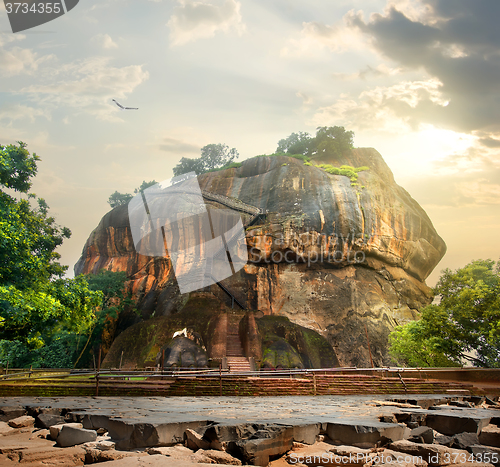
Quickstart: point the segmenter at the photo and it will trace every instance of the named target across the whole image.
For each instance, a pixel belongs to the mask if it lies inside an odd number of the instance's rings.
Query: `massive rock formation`
[[[430,290],[425,284],[425,279],[444,255],[446,248],[425,212],[407,192],[395,183],[392,173],[376,150],[369,148],[355,149],[335,160],[317,160],[314,164],[348,165],[355,167],[366,166],[370,169],[360,172],[357,184],[344,175],[331,175],[322,169],[285,156],[257,157],[244,161],[240,167],[208,173],[199,177],[201,190],[238,199],[263,210],[267,215],[246,230],[246,239],[249,250],[249,261],[244,269],[222,282],[248,310],[258,310],[261,314],[287,317],[291,322],[315,331],[332,343],[341,365],[358,367],[388,364],[387,337],[395,325],[418,317],[418,309],[432,300]],[[100,268],[126,271],[129,278],[128,287],[135,297],[141,317],[133,313],[121,315],[117,328],[118,332],[142,319],[176,314],[186,303],[187,297],[179,293],[169,257],[144,257],[135,252],[129,226],[127,206],[123,205],[107,213],[90,236],[74,273],[97,273]],[[223,302],[228,298],[215,284],[208,291]]]

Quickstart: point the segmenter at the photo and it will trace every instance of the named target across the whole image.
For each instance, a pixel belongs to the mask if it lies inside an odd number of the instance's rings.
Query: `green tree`
[[[122,271],[115,272],[102,269],[96,274],[89,274],[84,277],[91,290],[100,293],[101,300],[96,311],[96,318],[88,333],[86,342],[77,360],[74,364],[86,367],[90,366],[92,357],[92,352],[102,343],[103,335],[107,325],[118,318],[119,314],[127,307],[133,306],[133,302],[131,298],[131,294],[125,292],[125,283],[127,279],[126,273]]]
[[[423,308],[420,320],[398,328],[390,335],[390,352],[398,362],[412,365],[422,361],[426,366],[435,365],[444,366],[447,361],[457,365],[468,360],[475,366],[500,368],[500,261],[496,264],[491,260],[477,260],[456,271],[444,270],[434,291],[439,296],[440,302]]]
[[[62,279],[67,268],[59,263],[60,256],[55,250],[71,233],[69,229],[57,225],[54,218],[49,215],[49,207],[43,199],[30,192],[32,177],[36,175],[39,158],[27,151],[25,143],[19,141],[17,145],[0,145],[0,341],[0,361],[9,353],[8,348],[23,346],[27,353],[40,348],[55,340],[60,333],[81,333],[90,326],[95,318],[94,311],[100,300],[100,293],[89,290],[87,282],[80,279]],[[7,193],[6,189],[12,190],[20,196]]]
[[[110,204],[111,208],[125,204],[126,204],[135,196],[129,193],[120,193],[116,190],[108,199],[108,204]],[[143,191],[151,186],[155,185],[157,182],[154,180],[149,182],[143,181],[139,188],[134,189],[134,194],[138,194],[138,193]]]
[[[149,182],[143,181],[140,187],[139,187],[134,190],[134,194],[137,194],[158,183],[154,180],[153,180]]]
[[[177,165],[173,169],[173,173],[175,177],[177,177],[186,173],[194,172],[198,175],[205,172],[204,171],[202,162],[200,158],[196,159],[188,158],[183,157]]]
[[[133,195],[128,193],[120,193],[116,190],[114,193],[110,195],[108,200],[108,204],[110,204],[111,208],[125,204],[127,204],[133,197]]]
[[[390,353],[394,361],[400,365],[410,367],[442,367],[459,366],[459,364],[451,360],[445,356],[441,349],[439,340],[432,336],[427,336],[424,322],[421,320],[417,321],[413,321],[403,326],[397,326],[393,332],[389,335]]]
[[[353,142],[354,132],[345,130],[345,128],[341,126],[325,127],[318,127],[315,138],[310,142],[308,155],[315,158],[322,157],[336,157],[340,156],[345,152],[353,148]]]
[[[308,155],[310,147],[313,139],[309,133],[305,132],[300,132],[298,133],[293,133],[285,139],[281,139],[278,143],[278,146],[275,153],[284,153],[293,155],[297,154]]]
[[[174,176],[179,176],[189,172],[194,172],[198,175],[212,170],[219,169],[229,166],[239,155],[238,151],[234,148],[229,149],[228,145],[222,144],[210,144],[201,148],[201,155],[199,159],[182,158],[181,160],[173,169]]]

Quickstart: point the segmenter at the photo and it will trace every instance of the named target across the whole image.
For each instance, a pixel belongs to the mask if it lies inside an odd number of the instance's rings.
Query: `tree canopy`
[[[496,263],[491,260],[477,260],[456,271],[448,269],[444,270],[434,291],[440,300],[438,304],[429,305],[421,310],[421,320],[397,327],[390,337],[390,351],[398,363],[414,366],[442,366],[459,365],[466,360],[475,366],[500,368],[500,262]]]
[[[35,154],[31,155],[26,149],[26,144],[19,141],[19,146],[9,145],[4,147],[0,145],[0,209],[1,213],[0,228],[0,284],[4,286],[14,286],[20,288],[32,288],[41,281],[47,281],[54,277],[62,277],[67,268],[57,263],[60,255],[54,251],[65,239],[70,237],[71,233],[68,228],[58,226],[48,212],[49,208],[46,202],[29,191],[31,187],[31,179],[37,172],[36,162],[40,159]],[[6,187],[26,195],[26,199],[18,199],[6,192]],[[31,202],[35,202],[37,207],[33,207]]]
[[[284,153],[293,155],[297,154],[308,155],[311,144],[313,139],[309,133],[305,132],[301,132],[297,133],[293,133],[286,138],[282,139],[278,142],[278,146],[275,153]]]
[[[129,193],[121,193],[117,191],[116,191],[108,197],[108,204],[110,204],[111,208],[125,204],[127,204],[133,197],[133,195]]]
[[[229,147],[225,144],[210,144],[201,148],[201,157],[196,159],[186,158],[182,158],[180,162],[173,169],[174,176],[178,176],[190,172],[194,172],[198,175],[208,172],[215,169],[221,169],[230,165],[239,155],[238,151],[234,148],[229,149]]]
[[[87,282],[90,290],[100,292],[101,301],[96,310],[94,322],[87,335],[87,340],[81,351],[75,363],[75,366],[78,362],[81,366],[90,367],[92,359],[92,354],[100,345],[104,345],[104,351],[109,350],[114,332],[113,326],[120,314],[127,307],[133,306],[133,302],[131,298],[131,294],[125,292],[125,283],[127,279],[127,274],[123,271],[119,271],[115,272],[102,269],[96,274],[89,274],[84,277]],[[107,338],[111,336],[111,340]]]
[[[316,134],[309,149],[309,155],[316,158],[325,156],[329,157],[340,156],[344,152],[352,148],[353,146],[353,142],[354,132],[345,130],[345,128],[340,126],[328,127],[318,127]]]
[[[116,190],[108,199],[108,204],[113,208],[120,205],[127,204],[135,195],[128,193],[120,193]],[[154,185],[157,183],[155,180],[149,182],[143,181],[142,183],[138,188],[134,189],[134,194],[137,194]]]
[[[31,192],[32,179],[37,173],[38,156],[29,154],[25,143],[19,141],[17,145],[0,145],[0,361],[26,355],[59,340],[63,335],[70,333],[75,335],[85,332],[95,320],[95,309],[100,303],[102,292],[91,291],[83,278],[63,279],[67,267],[59,263],[60,256],[55,249],[72,234],[68,228],[57,225],[54,218],[49,215],[49,208],[46,202]],[[9,189],[19,196],[9,193]]]
[[[276,153],[283,153],[291,155],[300,154],[307,156],[316,158],[325,157],[335,157],[340,155],[353,147],[353,142],[354,132],[346,130],[341,126],[325,127],[318,127],[314,138],[306,132],[293,133],[286,138],[279,141]]]

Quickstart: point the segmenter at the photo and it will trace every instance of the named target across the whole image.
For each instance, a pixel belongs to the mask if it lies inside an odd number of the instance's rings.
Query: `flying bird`
[[[112,99],[121,110],[138,110],[138,108],[126,107],[123,106],[114,99]]]

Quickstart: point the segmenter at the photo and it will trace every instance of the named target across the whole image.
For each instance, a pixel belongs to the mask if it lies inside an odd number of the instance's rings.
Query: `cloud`
[[[26,39],[26,35],[20,34],[16,34],[0,33],[0,47],[11,42],[18,41]],[[3,6],[3,3],[0,3],[1,6]]]
[[[377,78],[383,77],[394,76],[399,74],[403,72],[403,69],[401,67],[393,68],[389,67],[385,64],[380,64],[375,67],[368,66],[364,69],[360,71],[352,73],[333,73],[333,77],[340,80],[345,81],[352,81],[365,80],[370,77]]]
[[[69,63],[56,68],[44,70],[40,77],[40,83],[23,88],[21,92],[29,94],[31,99],[49,108],[53,108],[65,105],[82,110],[93,115],[98,119],[118,122],[123,120],[116,116],[119,110],[108,102],[112,98],[124,98],[138,86],[149,78],[149,73],[142,69],[142,65],[131,65],[123,67],[114,67],[110,65],[110,59],[102,57],[94,57]]]
[[[27,119],[34,123],[36,117],[42,116],[50,120],[50,113],[43,109],[27,106],[20,104],[16,104],[14,105],[3,105],[0,109],[0,120],[7,120],[11,121]]]
[[[112,39],[108,34],[99,34],[95,36],[90,40],[100,47],[105,49],[109,49],[118,48],[118,46]]]
[[[480,143],[485,146],[489,148],[499,148],[500,146],[500,140],[488,136],[480,139]]]
[[[474,205],[500,205],[500,185],[497,183],[493,183],[486,179],[476,179],[464,182],[457,185],[458,190],[466,200],[472,201]]]
[[[159,146],[159,149],[163,151],[182,154],[189,153],[193,154],[194,153],[199,154],[200,146],[193,144],[187,143],[181,140],[169,137],[165,137],[162,142]]]
[[[235,0],[212,0],[217,3],[210,3],[206,1],[186,0],[178,0],[179,6],[175,7],[172,15],[167,25],[170,29],[170,39],[173,46],[181,45],[201,39],[213,37],[219,31],[226,33],[232,30],[236,31],[238,34],[242,34],[245,28],[242,19],[240,11],[241,3]]]
[[[361,12],[351,13],[346,17],[347,24],[369,38],[373,47],[381,54],[404,68],[424,71],[442,84],[441,93],[449,103],[444,111],[423,113],[419,117],[420,121],[447,126],[460,131],[467,131],[500,129],[500,107],[498,103],[500,96],[500,56],[498,52],[500,41],[500,32],[495,19],[500,16],[500,3],[496,0],[484,0],[480,2],[436,0],[422,0],[410,2],[390,2],[385,14],[372,14],[367,21]],[[421,9],[409,9],[417,4]]]
[[[342,52],[356,48],[362,48],[366,42],[361,34],[352,28],[349,28],[343,21],[331,26],[320,22],[313,21],[302,23],[302,29],[298,38],[293,37],[288,40],[287,45],[282,48],[280,52],[281,56],[293,58],[308,57],[316,55],[323,50],[326,49],[332,52]]]
[[[303,106],[307,106],[311,105],[313,101],[312,97],[311,97],[307,94],[299,91],[299,92],[296,93],[296,96],[302,100],[302,104]]]
[[[465,207],[476,207],[492,205],[500,205],[500,184],[487,178],[478,177],[478,173],[472,173],[454,176],[444,181],[439,177],[416,178],[412,180],[405,180],[404,186],[419,203],[424,206],[464,208]]]
[[[439,159],[434,160],[424,176],[408,177],[404,184],[405,188],[423,204],[435,206],[466,207],[493,205],[500,205],[500,162],[494,149],[488,149],[481,145],[481,140],[477,139],[470,147],[465,150],[455,152]]]
[[[29,49],[24,49],[20,47],[14,47],[10,50],[0,49],[0,74],[7,76],[13,76],[21,74],[32,74],[37,71],[39,66],[46,61],[54,59],[55,55],[47,55],[38,58],[38,54]]]
[[[407,131],[411,129],[417,129],[422,118],[426,113],[431,112],[438,114],[447,104],[441,93],[441,83],[434,79],[422,81],[406,81],[390,86],[379,86],[362,92],[356,98],[344,93],[333,105],[321,107],[317,110],[313,118],[313,125],[335,125],[341,123],[347,127],[361,130],[376,129],[382,131],[394,132]]]

